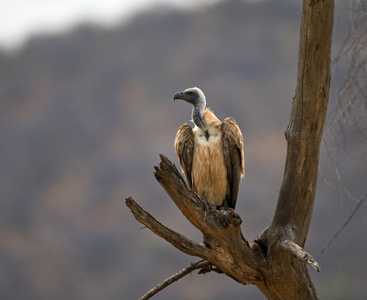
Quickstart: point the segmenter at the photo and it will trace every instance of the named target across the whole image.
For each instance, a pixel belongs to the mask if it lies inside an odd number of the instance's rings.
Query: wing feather
[[[223,149],[224,159],[227,169],[227,175],[230,187],[230,193],[228,201],[228,206],[234,208],[236,204],[239,188],[240,180],[245,174],[245,163],[243,145],[243,137],[240,129],[236,122],[233,118],[227,118],[222,122],[223,142]]]
[[[177,133],[175,139],[174,146],[176,153],[177,158],[178,156],[179,163],[184,174],[191,189],[192,187],[192,177],[191,177],[193,157],[194,147],[194,132],[189,124],[185,123],[186,124],[181,125]]]

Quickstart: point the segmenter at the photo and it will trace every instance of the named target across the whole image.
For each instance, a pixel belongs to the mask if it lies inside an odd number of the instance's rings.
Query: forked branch
[[[164,239],[183,252],[190,255],[199,257],[206,260],[231,277],[242,283],[253,283],[257,281],[262,277],[258,270],[259,266],[264,264],[263,259],[253,252],[248,243],[242,235],[240,227],[241,219],[237,213],[231,209],[226,209],[218,210],[206,202],[205,199],[199,199],[187,186],[181,175],[173,164],[162,154],[160,165],[155,167],[155,177],[170,196],[174,202],[189,221],[203,233],[204,239],[204,243],[197,243],[190,240],[184,236],[164,226],[145,211],[130,197],[126,199],[126,203],[134,215],[136,219]]]

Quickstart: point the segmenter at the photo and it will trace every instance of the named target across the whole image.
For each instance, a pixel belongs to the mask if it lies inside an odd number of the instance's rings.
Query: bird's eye
[[[193,95],[195,93],[191,91],[190,91],[186,93],[189,95]]]

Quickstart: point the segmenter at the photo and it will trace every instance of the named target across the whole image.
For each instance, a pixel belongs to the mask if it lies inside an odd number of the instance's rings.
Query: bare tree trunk
[[[303,14],[301,28],[300,45],[298,63],[298,70],[296,94],[293,101],[289,124],[285,134],[288,144],[287,156],[284,177],[273,222],[277,226],[285,224],[291,227],[294,235],[295,242],[302,246],[304,245],[310,223],[315,195],[319,160],[319,151],[327,109],[330,83],[330,63],[333,21],[333,1],[304,1]]]
[[[291,257],[284,257],[283,251],[274,251],[273,247],[277,248],[282,244],[278,242],[284,240],[291,241],[302,247],[304,247],[310,225],[315,198],[318,170],[320,144],[328,105],[330,82],[330,64],[333,22],[334,1],[305,0],[303,4],[303,11],[301,25],[297,83],[296,94],[293,101],[289,124],[285,134],[288,143],[287,154],[284,176],[275,213],[271,225],[260,235],[256,241],[268,254],[268,260],[274,261],[273,271],[277,273],[288,273],[288,280],[274,283],[278,290],[289,290],[289,284],[293,281],[292,285],[295,299],[312,299],[317,297],[305,266],[296,261]],[[289,259],[289,264],[283,263]],[[276,267],[277,262],[281,264]]]
[[[203,259],[214,265],[221,271],[242,284],[255,284],[268,299],[317,299],[318,297],[306,267],[307,263],[319,272],[320,269],[316,261],[303,249],[311,220],[315,196],[320,146],[328,102],[330,81],[330,54],[332,34],[334,0],[304,0],[301,28],[297,85],[296,94],[293,101],[289,124],[285,135],[288,143],[287,155],[283,182],[280,191],[277,207],[272,221],[269,227],[265,229],[251,245],[243,237],[240,226],[242,218],[230,209],[218,210],[203,199],[199,199],[188,187],[175,166],[161,154],[161,162],[155,173],[156,178],[189,221],[203,233],[205,243],[196,243],[164,226],[147,213],[131,198],[126,198],[126,203],[133,213],[136,219],[183,252]]]

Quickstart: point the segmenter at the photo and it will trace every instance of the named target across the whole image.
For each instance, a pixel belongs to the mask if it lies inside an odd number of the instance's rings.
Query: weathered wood
[[[170,243],[178,249],[183,252],[189,255],[198,256],[202,253],[205,253],[206,249],[200,244],[194,242],[182,235],[164,226],[148,213],[144,210],[135,202],[133,198],[129,197],[126,200],[126,204],[129,208],[133,214],[137,221],[141,222],[143,224],[156,234]]]
[[[247,284],[259,281],[262,276],[256,269],[260,268],[253,265],[263,265],[265,261],[253,252],[248,243],[242,235],[240,226],[241,220],[239,216],[234,210],[230,209],[217,210],[216,207],[200,199],[189,189],[175,166],[163,155],[161,155],[161,163],[155,167],[155,175],[157,179],[187,219],[203,233],[206,252],[201,253],[198,256],[210,262],[231,277],[242,283]]]
[[[272,272],[278,275],[273,278],[273,285],[277,287],[275,293],[280,291],[281,299],[318,299],[318,297],[307,270],[301,261],[304,260],[318,270],[319,266],[306,251],[306,258],[301,256],[309,228],[314,204],[317,180],[320,146],[327,109],[330,84],[330,65],[334,4],[334,0],[304,0],[301,25],[297,83],[296,94],[293,100],[289,124],[285,134],[288,144],[286,161],[283,181],[280,191],[276,209],[271,225],[255,240],[267,254],[268,261],[272,266]]]
[[[303,7],[298,64],[298,70],[296,94],[293,100],[289,124],[285,134],[288,143],[287,154],[283,183],[280,190],[278,202],[272,225],[276,227],[287,227],[294,235],[294,240],[299,246],[303,247],[306,239],[311,219],[315,196],[319,161],[319,152],[326,115],[329,96],[330,80],[331,75],[330,70],[331,49],[332,37],[334,0],[305,0]]]
[[[289,243],[283,240],[270,251],[264,252],[257,241],[250,246],[242,234],[240,225],[241,220],[238,214],[232,209],[225,209],[219,210],[204,201],[206,199],[199,199],[186,185],[177,169],[165,156],[161,155],[161,163],[155,167],[156,171],[155,176],[178,207],[192,224],[197,224],[204,236],[204,244],[199,244],[188,239],[182,235],[164,226],[141,208],[132,198],[127,198],[126,203],[133,213],[136,219],[164,239],[183,252],[206,260],[217,267],[221,271],[242,284],[255,284],[270,299],[300,299],[301,291],[293,288],[296,286],[309,289],[309,282],[303,278],[305,268],[303,262],[309,262],[302,257],[303,252],[293,242]],[[282,289],[293,291],[288,298]],[[279,278],[275,271],[279,268],[284,270],[278,273],[284,277]],[[269,257],[267,252],[272,253]],[[297,273],[298,268],[301,272]],[[307,293],[304,299],[308,297]]]

